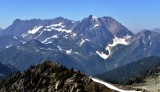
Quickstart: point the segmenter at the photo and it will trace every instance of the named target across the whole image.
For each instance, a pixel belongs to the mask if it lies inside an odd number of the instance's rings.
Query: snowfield
[[[123,90],[116,87],[108,83],[103,81],[104,80],[97,79],[99,78],[90,77],[93,81],[104,85],[109,88],[119,92],[141,92],[143,91],[139,91],[129,90]]]
[[[96,52],[101,58],[106,59],[110,56],[108,55],[103,52],[96,51]]]
[[[50,31],[55,30],[61,32],[71,33],[73,31],[71,30],[65,29],[65,25],[62,24],[64,23],[59,22],[61,23],[55,24],[53,24],[49,26],[45,26],[47,27],[43,30],[46,31]]]
[[[43,26],[35,26],[33,29],[28,31],[28,34],[34,34],[38,32]]]

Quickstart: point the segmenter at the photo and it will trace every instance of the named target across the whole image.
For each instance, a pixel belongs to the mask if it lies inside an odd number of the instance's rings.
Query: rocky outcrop
[[[70,70],[65,67],[54,62],[45,62],[45,63],[37,65],[38,66],[32,66],[27,70],[22,73],[18,73],[13,75],[2,81],[1,80],[0,87],[0,91],[3,92],[116,92],[106,87],[105,86],[94,82],[88,77],[83,74],[80,73],[80,71],[74,71],[73,68]]]

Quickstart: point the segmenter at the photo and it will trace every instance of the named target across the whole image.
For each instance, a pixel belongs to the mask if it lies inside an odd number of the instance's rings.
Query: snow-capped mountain
[[[90,15],[82,20],[77,22],[60,17],[50,20],[42,20],[38,19],[26,20],[20,20],[18,19],[14,21],[12,25],[5,29],[1,34],[3,36],[9,35],[13,35],[18,38],[22,38],[26,40],[22,43],[18,44],[17,47],[12,47],[1,51],[0,55],[1,59],[1,62],[8,64],[14,65],[19,69],[25,69],[31,65],[40,63],[41,61],[49,59],[55,60],[61,62],[61,64],[68,65],[69,67],[73,67],[77,69],[79,69],[87,74],[94,74],[97,72],[102,72],[106,70],[105,63],[106,60],[114,53],[115,49],[119,44],[124,45],[128,45],[131,43],[127,40],[132,36],[133,36],[133,33],[128,30],[128,29],[118,22],[112,18],[110,17],[97,17]],[[30,62],[25,60],[27,57],[28,59],[28,56],[32,57],[30,60]],[[6,58],[5,56],[11,57],[9,60],[4,58]],[[30,44],[26,43],[27,44],[23,44],[28,41],[29,41]],[[34,44],[36,43],[34,42],[38,43],[40,44]],[[10,54],[6,53],[10,52]],[[11,59],[15,59],[14,61]],[[28,62],[27,64],[24,62]],[[75,65],[79,65],[78,67]],[[39,60],[34,60],[37,59]]]
[[[18,19],[13,22],[14,23],[2,32],[2,35],[13,35],[21,37],[28,41],[31,40],[35,39],[45,44],[49,44],[50,43],[56,44],[58,47],[68,49],[66,50],[71,50],[75,48],[81,47],[84,43],[92,44],[92,48],[96,50],[92,51],[88,53],[95,53],[97,54],[104,59],[107,59],[112,52],[111,49],[114,45],[119,44],[127,44],[126,40],[133,35],[129,30],[112,18],[110,17],[104,17],[98,18],[94,16],[90,15],[89,17],[85,18],[81,21],[77,22],[60,17],[50,20],[43,20],[37,19],[27,20],[23,21]]]
[[[144,57],[151,56],[155,56],[160,55],[160,49],[159,51],[160,41],[160,34],[156,32],[144,30],[136,34],[134,34],[121,24],[114,19],[110,17],[96,17],[91,15],[80,21],[74,21],[70,20],[60,17],[54,19],[46,20],[37,19],[27,20],[22,20],[18,19],[14,21],[12,25],[5,29],[0,33],[1,41],[1,48],[7,48],[0,51],[0,61],[4,63],[13,65],[17,68],[21,70],[28,68],[30,65],[37,64],[45,60],[55,60],[60,62],[58,63],[68,66],[69,68],[73,67],[82,71],[87,74],[94,74],[106,71],[135,61]],[[30,56],[30,62],[26,61]],[[8,59],[6,59],[6,56],[11,57]],[[28,62],[27,64],[24,62]]]

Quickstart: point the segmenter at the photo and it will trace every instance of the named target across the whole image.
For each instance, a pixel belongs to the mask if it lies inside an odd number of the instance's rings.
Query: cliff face
[[[18,73],[13,75],[2,81],[1,80],[0,87],[0,91],[3,92],[116,92],[106,87],[105,86],[94,82],[88,77],[83,74],[80,73],[80,71],[75,71],[72,69],[70,70],[61,65],[58,64],[54,62],[45,62],[45,63],[37,65],[38,66],[32,66],[27,70],[22,73]]]

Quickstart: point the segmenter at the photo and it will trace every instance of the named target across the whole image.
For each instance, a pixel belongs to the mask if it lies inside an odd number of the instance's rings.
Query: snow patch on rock
[[[85,41],[84,39],[81,39],[80,46],[82,46]]]
[[[59,46],[56,47],[60,50],[64,50]]]
[[[106,59],[107,59],[109,55],[108,55],[103,52],[96,51],[96,52],[101,58]]]
[[[71,54],[72,50],[72,49],[68,50],[64,50],[66,51],[66,54]]]
[[[78,35],[76,33],[72,33],[71,36],[72,37],[76,37]]]
[[[78,52],[74,52],[76,54],[80,54]]]
[[[88,41],[89,42],[91,40],[87,39],[81,39],[81,41],[79,45],[80,46],[81,46],[85,43],[84,42]]]
[[[92,16],[94,27],[95,28],[99,26],[100,26],[100,22],[99,22],[97,17],[96,16]]]
[[[109,54],[108,55],[103,52],[96,51],[96,52],[101,58],[106,59],[112,54],[112,48],[119,44],[128,45],[129,45],[129,42],[126,40],[132,37],[128,35],[126,36],[125,36],[122,38],[115,37],[113,40],[112,44],[108,44],[105,49],[107,51],[108,51]]]
[[[12,47],[12,45],[7,45],[6,48],[8,48]]]
[[[60,38],[56,35],[46,38],[43,42],[42,40],[42,43],[45,43],[49,40],[53,38]]]
[[[71,33],[73,31],[71,30],[65,29],[65,27],[62,22],[61,22],[57,24],[53,24],[49,26],[45,26],[47,27],[43,30],[46,31],[50,31],[55,30],[61,32]]]
[[[14,39],[18,39],[15,35],[14,38]]]
[[[43,26],[35,26],[33,29],[28,31],[28,34],[34,34],[40,30]]]

